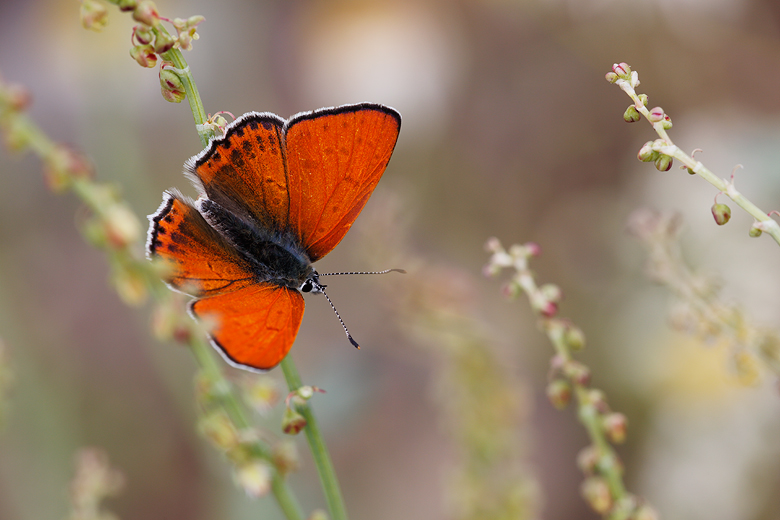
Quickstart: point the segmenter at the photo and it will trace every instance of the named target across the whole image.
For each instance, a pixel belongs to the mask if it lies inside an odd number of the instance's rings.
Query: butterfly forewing
[[[307,251],[312,262],[322,258],[339,243],[359,214],[382,176],[394,148],[400,128],[400,116],[392,109],[379,105],[361,104],[321,110],[296,116],[288,122],[285,132],[289,198],[289,225]]]

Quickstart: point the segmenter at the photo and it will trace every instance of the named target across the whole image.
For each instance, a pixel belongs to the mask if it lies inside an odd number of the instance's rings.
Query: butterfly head
[[[300,286],[299,291],[306,293],[324,293],[324,288],[328,286],[320,283],[318,274],[316,270],[312,269],[310,274]]]

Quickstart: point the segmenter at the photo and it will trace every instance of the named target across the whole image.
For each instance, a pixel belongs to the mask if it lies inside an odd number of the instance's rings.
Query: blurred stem
[[[306,419],[305,433],[315,461],[332,520],[347,520],[346,510],[337,477],[325,443],[312,410],[309,404],[297,405],[298,412]],[[294,392],[304,385],[289,353],[280,364],[290,391]]]

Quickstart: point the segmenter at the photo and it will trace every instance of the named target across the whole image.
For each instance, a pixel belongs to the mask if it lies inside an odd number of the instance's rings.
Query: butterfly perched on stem
[[[199,198],[193,201],[174,189],[164,192],[161,206],[150,218],[146,255],[168,265],[166,281],[171,287],[196,297],[188,306],[193,317],[214,322],[209,333],[212,343],[231,364],[250,369],[272,369],[286,356],[298,332],[304,311],[302,292],[324,292],[317,272],[311,265],[331,251],[343,238],[366,203],[385,170],[399,135],[401,117],[394,109],[376,104],[363,103],[300,113],[287,120],[270,113],[248,112],[227,126],[223,136],[213,139],[206,148],[185,163],[185,172],[198,190]]]

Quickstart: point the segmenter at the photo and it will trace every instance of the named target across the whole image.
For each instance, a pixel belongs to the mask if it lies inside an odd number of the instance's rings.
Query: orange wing
[[[288,121],[285,127],[286,156],[289,198],[289,229],[297,236],[313,262],[323,257],[341,241],[363,208],[382,175],[391,156],[400,130],[400,115],[392,108],[371,104],[359,104],[324,109],[296,115]]]
[[[254,280],[249,263],[215,230],[209,225],[195,208],[190,200],[173,190],[164,194],[163,201],[157,212],[149,216],[150,226],[147,244],[147,255],[151,258],[159,258],[169,267],[165,279],[175,289],[197,296],[222,293],[235,290],[246,285]]]
[[[215,325],[210,334],[212,342],[221,352],[228,361],[238,366],[264,370],[272,368],[282,360],[291,348],[301,323],[304,310],[304,300],[299,292],[284,287],[267,284],[260,284],[245,287],[235,291],[192,301],[190,308],[191,314],[200,319],[215,319]]]
[[[287,228],[289,199],[284,158],[283,131],[284,120],[275,114],[251,112],[242,116],[228,126],[225,135],[212,140],[207,148],[185,163],[185,173],[202,193],[210,199],[248,222],[256,221],[268,229],[279,231]]]

